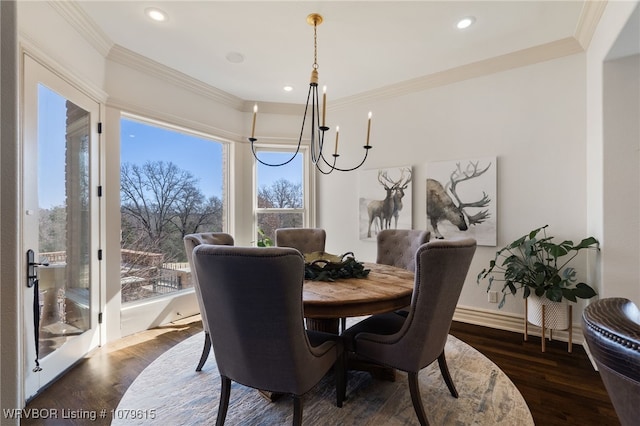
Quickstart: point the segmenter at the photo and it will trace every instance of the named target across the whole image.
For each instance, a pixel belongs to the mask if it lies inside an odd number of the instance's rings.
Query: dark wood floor
[[[620,425],[598,373],[594,371],[582,346],[574,345],[572,354],[567,353],[567,343],[556,341],[548,342],[546,352],[540,352],[540,339],[532,336],[524,343],[521,334],[454,322],[450,333],[471,345],[490,359],[507,374],[523,395],[531,411],[536,425],[550,426],[557,425]],[[116,408],[127,388],[144,368],[166,350],[202,329],[198,316],[175,323],[127,337],[97,350],[30,402],[26,408],[35,408],[77,410],[94,410],[98,413],[104,408],[107,414],[105,419],[68,421],[23,420],[22,425],[108,425],[110,421],[110,411]],[[194,354],[194,368],[197,361],[198,354]]]
[[[561,425],[620,425],[614,410],[598,372],[594,370],[583,346],[574,344],[572,353],[567,353],[567,343],[558,341],[546,341],[546,351],[542,354],[540,337],[530,336],[525,343],[522,334],[453,322],[450,334],[469,344],[485,355],[505,372],[522,394],[530,409],[536,425],[546,426]]]

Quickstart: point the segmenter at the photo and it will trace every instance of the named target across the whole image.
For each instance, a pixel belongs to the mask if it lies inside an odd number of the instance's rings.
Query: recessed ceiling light
[[[473,17],[466,17],[458,21],[458,23],[456,25],[458,29],[465,29],[469,27],[475,22],[475,18]]]
[[[155,21],[160,22],[166,21],[167,19],[167,14],[163,11],[159,9],[155,8],[149,8],[145,9],[145,14],[150,18]]]
[[[241,53],[237,52],[230,52],[226,55],[226,58],[229,62],[234,63],[241,63],[244,61],[244,57]]]
[[[291,92],[293,89],[293,87],[291,86],[287,86],[289,85],[285,86],[284,85],[283,90],[287,92]]]

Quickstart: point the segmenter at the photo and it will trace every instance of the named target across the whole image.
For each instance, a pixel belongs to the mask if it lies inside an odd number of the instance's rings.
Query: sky
[[[222,144],[206,139],[128,119],[121,119],[121,164],[126,162],[139,165],[149,162],[159,161],[172,162],[180,169],[190,172],[199,182],[200,189],[206,197],[216,196],[222,198],[223,177],[222,172]]]
[[[66,114],[65,99],[43,85],[39,85],[38,90],[38,185],[39,207],[46,208],[63,205],[65,200],[64,174],[65,170],[65,142]]]

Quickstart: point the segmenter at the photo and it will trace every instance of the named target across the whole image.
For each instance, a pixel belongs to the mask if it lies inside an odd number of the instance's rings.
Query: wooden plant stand
[[[541,351],[545,353],[546,347],[545,343],[546,337],[546,305],[542,304],[541,309],[542,309],[541,340]],[[572,351],[572,305],[567,303],[568,309],[567,308],[568,322],[568,352],[571,353]],[[527,298],[524,301],[525,306],[524,323],[524,341],[528,341],[528,307]],[[549,340],[553,340],[553,328],[549,328]]]

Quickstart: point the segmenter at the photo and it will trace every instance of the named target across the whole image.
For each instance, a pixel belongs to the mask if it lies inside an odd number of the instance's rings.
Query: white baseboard
[[[524,316],[515,314],[458,305],[454,314],[453,320],[465,323],[483,326],[503,330],[521,333],[524,337]],[[572,323],[572,340],[573,344],[578,344],[585,347],[584,340],[580,323]],[[569,338],[569,334],[568,330],[554,330],[552,339],[568,342]],[[528,329],[528,334],[540,337],[542,335],[541,328],[533,325],[529,324]],[[549,338],[549,333],[547,332],[545,337]]]

